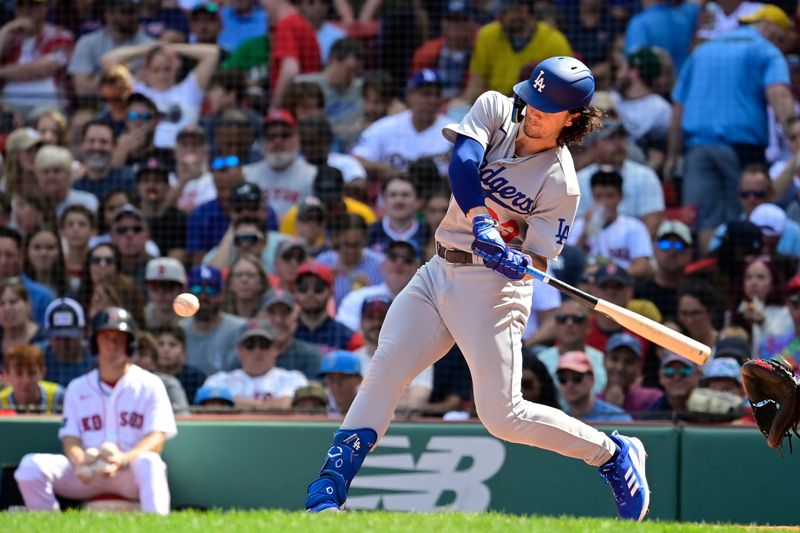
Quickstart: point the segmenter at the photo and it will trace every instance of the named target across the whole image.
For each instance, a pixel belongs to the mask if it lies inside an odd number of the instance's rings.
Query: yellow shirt
[[[472,74],[478,75],[486,81],[488,90],[494,90],[511,96],[513,86],[518,82],[529,77],[532,67],[547,58],[554,56],[572,56],[572,50],[568,41],[562,33],[545,22],[538,22],[534,37],[519,51],[515,51],[500,23],[496,21],[484,26],[479,30],[474,49],[470,67]]]
[[[57,383],[45,381],[38,381],[41,399],[39,407],[49,413],[53,413],[56,407],[61,407],[63,403],[63,399],[65,390]],[[12,409],[17,407],[13,401],[13,388],[10,386],[0,390],[0,408],[7,409]]]
[[[364,219],[367,225],[369,225],[377,221],[377,217],[371,208],[366,204],[348,197],[344,197],[347,213],[359,215]],[[291,207],[282,220],[280,227],[280,232],[289,235],[296,235],[297,205]]]

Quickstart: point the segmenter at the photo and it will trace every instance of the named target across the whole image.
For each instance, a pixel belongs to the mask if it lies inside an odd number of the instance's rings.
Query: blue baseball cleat
[[[618,446],[618,454],[613,460],[599,467],[601,475],[613,492],[619,516],[624,519],[642,521],[649,511],[650,495],[649,487],[645,475],[645,461],[647,456],[643,445],[639,439],[620,435],[616,430],[608,437]]]

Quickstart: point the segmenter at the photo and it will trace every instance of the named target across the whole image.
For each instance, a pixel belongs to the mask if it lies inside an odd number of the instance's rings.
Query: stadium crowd
[[[747,421],[739,365],[749,357],[780,355],[800,370],[800,125],[796,7],[737,0],[536,0],[231,0],[221,4],[191,0],[20,0],[0,4],[0,140],[4,160],[0,195],[0,410],[58,413],[67,384],[96,366],[88,339],[92,317],[109,306],[126,307],[139,325],[133,362],[162,378],[176,414],[195,412],[346,413],[368,368],[391,300],[435,252],[434,232],[450,206],[448,167],[450,146],[441,127],[461,119],[477,96],[488,89],[508,94],[543,58],[574,54],[593,68],[598,88],[593,104],[604,110],[603,128],[572,149],[582,198],[562,255],[549,268],[560,280],[670,326],[714,348],[710,362],[701,368],[623,329],[537,281],[521,364],[523,397],[592,421],[666,420]],[[474,416],[469,370],[457,347],[410,383],[397,414],[460,420]],[[176,317],[171,302],[183,291],[197,295],[201,309],[191,318]]]

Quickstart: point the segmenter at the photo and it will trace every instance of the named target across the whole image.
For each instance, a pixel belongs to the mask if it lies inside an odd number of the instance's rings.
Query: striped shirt
[[[319,262],[333,269],[336,274],[334,282],[334,297],[337,307],[347,294],[362,287],[380,284],[384,281],[381,267],[384,257],[382,253],[366,248],[362,251],[362,258],[359,264],[349,272],[344,272],[339,266],[338,251],[328,251],[321,254],[316,258]]]

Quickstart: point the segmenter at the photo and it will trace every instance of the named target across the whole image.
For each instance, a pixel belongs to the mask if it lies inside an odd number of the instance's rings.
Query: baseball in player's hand
[[[91,482],[94,477],[95,473],[92,464],[82,463],[75,466],[75,473],[76,475],[82,483],[87,484]]]

